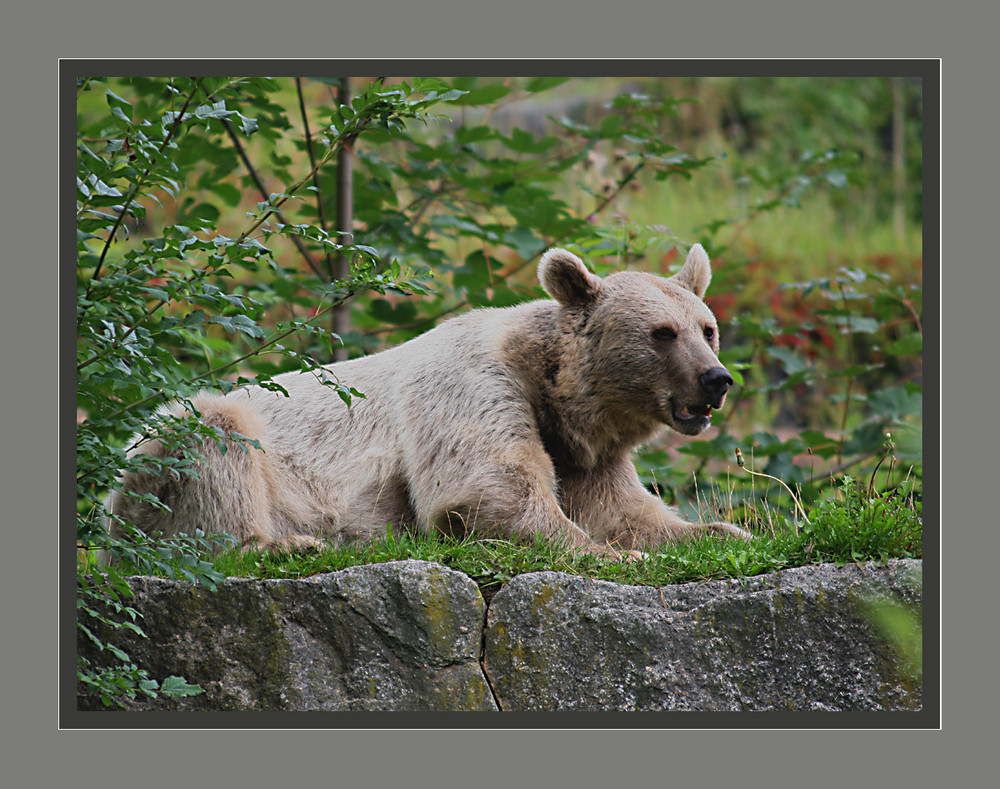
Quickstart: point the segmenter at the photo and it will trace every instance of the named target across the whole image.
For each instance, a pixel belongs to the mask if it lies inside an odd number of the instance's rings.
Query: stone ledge
[[[919,560],[880,564],[796,568],[754,578],[654,587],[626,586],[556,573],[536,573],[515,578],[490,602],[485,639],[485,667],[500,706],[506,710],[920,710],[921,686],[908,676],[900,658],[868,622],[864,603],[880,595],[920,605]]]
[[[135,595],[130,603],[144,615],[140,623],[148,638],[121,639],[120,646],[153,676],[178,675],[204,688],[204,694],[177,699],[137,699],[130,710],[496,710],[479,662],[485,606],[477,585],[465,575],[428,562],[405,561],[357,567],[297,580],[229,579],[214,592],[165,579],[142,577],[129,579]],[[79,709],[101,709],[99,699],[79,698]]]
[[[920,710],[922,688],[866,619],[865,602],[878,594],[920,606],[920,560],[899,560],[883,564],[803,567],[747,579],[653,587],[627,586],[548,571],[513,578],[486,607],[477,585],[465,575],[433,563],[412,560],[356,567],[299,580],[228,579],[215,593],[184,583],[144,577],[130,579],[148,639],[119,638],[116,642],[153,676],[181,675],[207,692],[183,699],[136,699],[131,710]],[[80,696],[79,709],[103,709],[97,699]]]

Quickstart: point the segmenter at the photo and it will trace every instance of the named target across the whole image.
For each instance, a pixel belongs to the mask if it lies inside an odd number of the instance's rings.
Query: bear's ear
[[[603,286],[603,281],[588,270],[580,258],[566,250],[559,248],[549,249],[542,257],[538,269],[539,280],[546,292],[559,303],[566,306],[585,306],[595,301]]]
[[[696,243],[691,248],[684,265],[679,272],[671,277],[678,284],[694,293],[701,299],[706,292],[711,280],[711,269],[708,256],[701,244]]]

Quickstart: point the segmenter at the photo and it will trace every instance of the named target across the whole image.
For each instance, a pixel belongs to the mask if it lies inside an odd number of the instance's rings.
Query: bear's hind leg
[[[197,449],[199,456],[192,469],[197,476],[183,475],[176,477],[167,472],[156,475],[130,472],[123,478],[123,488],[112,495],[108,503],[112,514],[111,533],[119,537],[123,531],[115,518],[120,518],[151,535],[170,536],[181,532],[191,534],[200,529],[208,535],[229,534],[243,547],[253,545],[265,547],[288,535],[279,532],[274,523],[272,494],[275,484],[275,471],[266,452],[227,439],[224,452],[215,441],[206,438]],[[249,404],[232,399],[209,395],[198,395],[193,401],[205,424],[218,428],[228,435],[234,432],[251,439],[260,440],[266,449],[266,428]],[[159,457],[180,454],[169,450],[159,441],[152,439],[140,445],[133,453]],[[149,493],[155,495],[169,510],[158,509],[135,496]]]

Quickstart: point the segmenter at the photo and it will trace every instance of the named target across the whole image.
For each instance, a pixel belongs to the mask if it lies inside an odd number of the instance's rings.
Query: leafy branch
[[[295,323],[287,329],[278,331],[255,347],[244,353],[212,368],[153,392],[144,398],[130,403],[103,417],[111,422],[127,413],[172,396],[177,389],[191,386],[208,379],[212,379],[230,370],[251,358],[276,350],[283,351],[278,344],[289,337],[300,332],[314,321],[327,315],[336,307],[347,302],[360,291],[372,289],[383,289],[387,287],[399,287],[403,284],[392,281],[379,282],[369,279],[360,279],[350,283],[338,282],[338,290],[342,292],[326,306],[318,309],[312,317],[300,323]]]
[[[268,200],[268,192],[257,170],[251,162],[243,146],[231,125],[228,121],[223,121],[223,125],[233,145],[250,176],[264,200]],[[310,269],[319,277],[324,276],[310,253],[299,236],[293,235],[290,239]],[[280,210],[276,215],[277,220],[283,224],[289,223]]]

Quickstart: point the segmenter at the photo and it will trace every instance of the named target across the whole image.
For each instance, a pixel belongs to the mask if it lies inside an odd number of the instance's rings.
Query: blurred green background
[[[205,277],[224,292],[248,296],[259,308],[231,303],[189,335],[164,338],[188,380],[222,360],[247,354],[280,321],[309,320],[323,299],[322,284],[336,278],[336,256],[321,236],[335,237],[348,215],[354,242],[377,251],[379,272],[395,261],[431,289],[429,294],[405,295],[406,288],[361,293],[352,300],[346,325],[319,321],[324,330],[337,331],[349,354],[369,353],[417,335],[444,318],[470,307],[507,305],[542,295],[533,275],[540,252],[555,243],[580,253],[600,274],[629,266],[668,274],[695,241],[706,245],[714,263],[708,300],[722,324],[723,360],[739,381],[711,431],[695,441],[668,435],[644,448],[636,462],[645,481],[686,511],[724,510],[736,518],[765,519],[769,509],[791,510],[783,491],[741,477],[732,453],[739,445],[753,468],[780,477],[810,501],[827,494],[833,475],[870,475],[891,442],[892,456],[874,480],[876,487],[893,489],[906,477],[921,480],[922,286],[922,99],[920,79],[883,77],[777,78],[460,78],[425,82],[442,98],[426,120],[371,125],[351,142],[349,163],[329,161],[282,208],[282,219],[260,236],[269,253]],[[170,185],[150,190],[140,212],[128,212],[112,246],[103,248],[109,221],[80,211],[92,238],[83,242],[78,278],[84,288],[99,248],[106,268],[123,264],[177,227],[200,238],[235,238],[268,194],[281,194],[305,175],[376,78],[219,81],[198,126],[172,140]],[[103,161],[102,182],[126,194],[142,173],[129,159],[144,123],[156,127],[184,93],[185,80],[132,78],[83,80],[77,97],[81,162]],[[331,338],[304,331],[285,344],[293,355],[254,355],[206,385],[263,378],[300,365],[299,354],[330,362]],[[198,268],[200,262],[162,257],[150,265],[147,287]],[[183,321],[194,305],[170,297],[156,309]],[[94,378],[95,395],[81,400],[81,421],[97,406],[101,382]],[[244,314],[260,331],[234,331],[233,314]],[[382,91],[415,81],[389,76]],[[343,185],[344,167],[350,167],[352,185]]]

